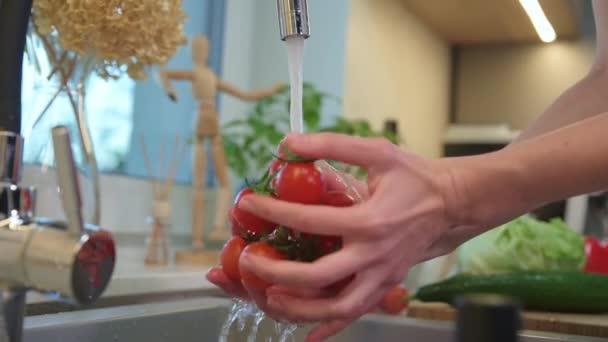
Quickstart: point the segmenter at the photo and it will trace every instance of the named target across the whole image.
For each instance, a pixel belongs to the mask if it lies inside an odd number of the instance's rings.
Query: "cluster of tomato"
[[[250,184],[238,193],[229,214],[233,237],[223,246],[220,258],[222,270],[227,277],[233,281],[241,283],[246,290],[259,293],[273,285],[240,267],[240,259],[242,255],[250,254],[276,260],[294,260],[304,262],[312,262],[323,256],[336,251],[342,247],[342,238],[338,236],[318,235],[298,232],[266,220],[240,208],[239,204],[242,199],[252,194],[262,194],[284,201],[312,205],[325,205],[339,207],[355,206],[356,200],[345,191],[332,191],[323,173],[316,164],[316,160],[307,160],[293,154],[280,146],[277,156],[270,164],[264,176],[255,184]],[[393,291],[393,298],[389,302],[386,297],[380,305],[386,313],[398,313],[406,307],[401,304],[405,293],[399,292],[400,299],[394,296],[397,292]],[[354,274],[328,287],[327,290],[337,293],[352,281]],[[385,310],[384,302],[389,303]]]
[[[343,192],[334,192],[328,189],[323,174],[313,160],[307,160],[294,155],[285,149],[279,148],[278,154],[270,164],[266,173],[256,184],[249,185],[238,193],[229,214],[233,237],[225,245],[221,254],[221,266],[227,277],[234,281],[242,283],[247,290],[261,291],[272,285],[253,274],[244,270],[239,267],[240,255],[249,253],[277,260],[286,259],[310,262],[341,248],[342,240],[339,236],[328,236],[300,233],[266,220],[242,209],[239,206],[240,201],[247,196],[255,193],[270,196],[280,200],[303,204],[321,204],[333,206],[350,206],[355,204],[354,198]]]

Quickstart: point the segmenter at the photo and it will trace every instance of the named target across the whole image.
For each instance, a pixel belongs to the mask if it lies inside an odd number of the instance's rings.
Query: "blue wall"
[[[133,132],[130,151],[126,163],[126,173],[131,176],[142,177],[147,177],[140,138],[143,133],[154,167],[158,162],[158,157],[161,149],[161,145],[165,145],[165,165],[176,134],[184,139],[192,137],[195,120],[195,103],[193,99],[189,82],[178,81],[173,83],[178,95],[178,102],[174,103],[167,97],[156,76],[151,76],[148,80],[137,83],[134,96]],[[225,13],[225,1],[203,0],[185,0],[184,9],[189,17],[184,28],[189,41],[194,34],[203,33],[208,36],[211,44],[210,57],[210,65],[217,73],[221,73],[222,65],[223,33],[223,24]],[[191,53],[191,48],[189,44],[180,48],[172,60],[168,63],[167,68],[192,68]],[[187,157],[180,166],[176,179],[179,183],[190,183],[192,178],[192,149],[190,148]],[[210,171],[209,182],[213,181]]]

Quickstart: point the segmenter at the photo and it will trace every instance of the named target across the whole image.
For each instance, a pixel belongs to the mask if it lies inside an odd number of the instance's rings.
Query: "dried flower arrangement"
[[[32,14],[35,31],[44,39],[53,39],[55,35],[58,43],[63,50],[73,52],[82,58],[92,58],[94,62],[90,65],[102,78],[115,78],[125,69],[132,79],[144,79],[147,75],[145,69],[153,65],[164,65],[175,53],[178,47],[185,44],[187,40],[183,30],[183,26],[186,16],[182,9],[182,0],[34,0]]]
[[[87,123],[84,106],[86,81],[93,72],[104,79],[116,79],[125,73],[134,80],[145,79],[151,66],[165,64],[187,40],[183,28],[186,16],[182,9],[182,0],[33,0],[31,23],[26,44],[26,53],[30,62],[35,68],[38,74],[53,82],[54,94],[41,112],[36,114],[32,127],[36,126],[57,98],[62,94],[67,98],[74,114],[80,141],[85,159],[91,170],[91,176],[94,184],[95,208],[91,223],[98,224],[100,216],[100,195],[98,170],[90,132]]]

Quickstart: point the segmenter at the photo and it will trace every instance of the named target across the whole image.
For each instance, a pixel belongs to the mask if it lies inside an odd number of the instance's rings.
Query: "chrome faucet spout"
[[[69,132],[67,127],[59,126],[52,129],[53,144],[55,153],[57,172],[57,177],[59,185],[62,205],[67,219],[67,229],[73,236],[80,236],[83,232],[84,228],[81,207],[80,192],[77,173],[73,161],[73,157],[70,143]]]
[[[114,269],[116,254],[114,240],[110,234],[93,225],[85,225],[82,215],[78,179],[67,128],[60,126],[53,129],[53,143],[56,157],[57,175],[66,222],[35,217],[35,188],[21,186],[23,138],[20,134],[21,114],[21,84],[23,52],[31,10],[32,0],[0,0],[0,82],[0,171],[0,342],[21,342],[22,336],[26,291],[30,289],[46,293],[53,293],[78,304],[91,304],[99,298],[109,283]],[[78,126],[83,144],[90,141],[85,124]],[[94,162],[94,155],[90,144],[85,146],[88,158]],[[97,207],[93,221],[99,221],[99,207]],[[84,112],[79,109],[79,119],[84,122]],[[94,174],[98,170],[93,162]],[[100,195],[96,186],[96,199]],[[83,138],[85,132],[87,139]]]
[[[35,198],[33,189],[20,187],[18,183],[0,182],[0,264],[0,289],[1,299],[0,342],[21,342],[21,337],[25,299],[25,293],[28,289],[57,294],[68,301],[86,305],[95,302],[101,295],[110,281],[114,268],[116,255],[114,241],[109,233],[91,225],[85,225],[82,218],[76,169],[71,150],[70,138],[66,126],[53,127],[53,137],[57,166],[57,175],[61,198],[67,222],[34,217]],[[0,133],[0,148],[13,149],[15,145],[10,143],[12,135]],[[20,153],[12,154],[15,158],[14,163],[0,163],[5,166],[21,163]],[[0,169],[0,175],[5,174]]]
[[[306,38],[310,37],[310,31],[309,16],[307,0],[277,0],[278,16],[280,32],[280,36],[283,41],[290,37],[294,36],[298,36]]]

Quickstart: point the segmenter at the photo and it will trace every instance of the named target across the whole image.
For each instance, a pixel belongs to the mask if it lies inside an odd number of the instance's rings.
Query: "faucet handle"
[[[57,126],[52,129],[52,136],[57,172],[57,180],[59,187],[61,201],[67,221],[67,231],[76,236],[83,235],[84,227],[81,208],[82,204],[80,196],[79,182],[71,147],[69,132],[68,128],[64,126]]]

